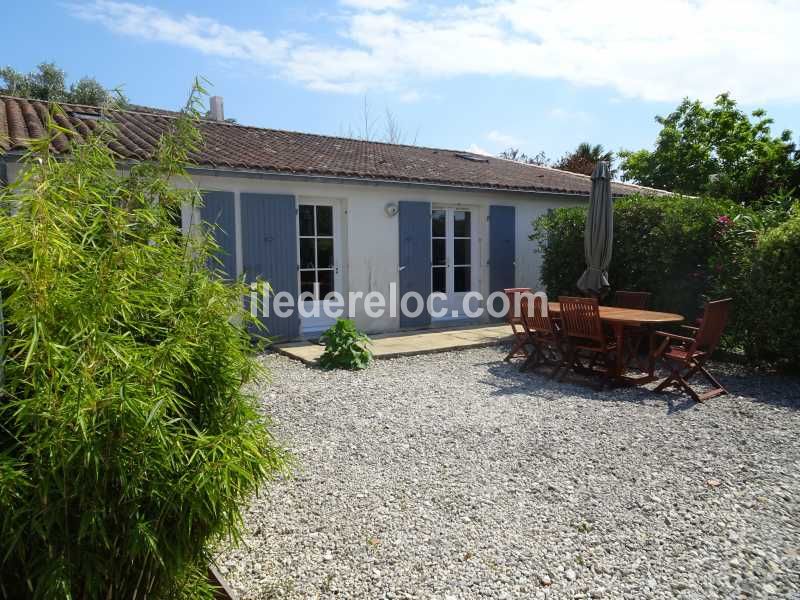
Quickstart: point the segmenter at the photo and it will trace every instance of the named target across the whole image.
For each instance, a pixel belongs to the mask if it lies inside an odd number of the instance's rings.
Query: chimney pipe
[[[223,97],[219,96],[212,96],[210,99],[210,108],[209,115],[211,119],[219,121],[224,121]]]

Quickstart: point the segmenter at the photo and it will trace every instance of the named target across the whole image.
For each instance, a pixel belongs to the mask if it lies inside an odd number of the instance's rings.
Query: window
[[[335,267],[334,246],[334,226],[333,207],[324,205],[300,205],[298,211],[300,292],[313,294],[315,300],[321,300],[328,294],[334,291],[334,271]]]
[[[454,209],[434,209],[431,213],[431,285],[432,291],[446,294],[463,293],[470,291],[472,287],[472,230],[471,211]]]

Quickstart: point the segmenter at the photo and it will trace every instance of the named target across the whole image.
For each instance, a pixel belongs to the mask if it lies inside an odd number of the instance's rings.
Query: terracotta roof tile
[[[320,176],[365,179],[532,192],[549,192],[588,195],[591,185],[590,177],[545,167],[524,164],[462,151],[363,141],[337,137],[251,127],[204,119],[198,124],[204,139],[201,148],[191,158],[198,166]],[[79,135],[74,137],[78,142],[97,129],[99,119],[107,119],[117,126],[116,138],[108,146],[123,159],[139,160],[151,156],[160,135],[169,130],[177,116],[174,112],[135,106],[125,110],[101,110],[96,107],[62,104],[67,117],[57,116],[55,122]],[[18,150],[26,147],[30,139],[44,136],[50,107],[46,102],[0,96],[0,150]],[[615,196],[638,192],[666,193],[613,181],[612,189]],[[51,143],[55,152],[68,152],[67,140],[61,134]]]

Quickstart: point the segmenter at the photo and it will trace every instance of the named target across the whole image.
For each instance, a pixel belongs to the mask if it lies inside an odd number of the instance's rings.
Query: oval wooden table
[[[599,309],[601,321],[608,324],[612,329],[616,343],[616,358],[611,377],[626,383],[640,384],[649,382],[654,380],[655,362],[652,350],[652,343],[648,359],[648,371],[646,375],[639,377],[628,377],[624,375],[625,368],[624,355],[625,329],[633,327],[644,327],[652,330],[659,325],[682,322],[686,319],[679,314],[637,309],[621,308],[601,305]],[[560,315],[560,306],[558,302],[548,302],[548,312],[555,316]]]

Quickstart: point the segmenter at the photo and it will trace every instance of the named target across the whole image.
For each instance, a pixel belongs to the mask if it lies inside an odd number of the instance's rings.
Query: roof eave
[[[263,169],[254,169],[204,166],[200,165],[188,167],[187,171],[192,174],[200,175],[242,177],[281,180],[323,182],[342,184],[404,186],[408,187],[434,189],[453,189],[465,191],[479,191],[500,193],[504,192],[524,194],[589,198],[589,194],[584,192],[564,191],[533,188],[508,187],[454,182],[436,182],[407,179],[395,179],[376,177],[367,177],[341,174],[333,175],[316,173],[283,171]]]

